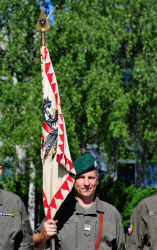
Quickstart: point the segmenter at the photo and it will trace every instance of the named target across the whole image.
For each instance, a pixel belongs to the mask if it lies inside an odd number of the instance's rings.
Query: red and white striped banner
[[[59,95],[58,86],[55,74],[50,58],[48,50],[46,46],[41,46],[41,60],[42,78],[43,100],[43,115],[42,134],[41,151],[41,155],[43,166],[43,203],[45,212],[47,219],[53,219],[57,210],[72,188],[74,183],[74,180],[71,174],[76,174],[75,170],[72,164],[71,159],[68,143],[66,132],[65,124],[61,109],[61,105]]]

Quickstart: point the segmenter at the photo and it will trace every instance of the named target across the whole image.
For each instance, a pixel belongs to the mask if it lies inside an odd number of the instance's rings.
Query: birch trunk
[[[35,167],[31,161],[30,168],[31,171],[30,176],[29,190],[28,199],[28,216],[33,232],[35,228],[35,186],[34,182],[35,174]]]
[[[29,218],[32,229],[34,232],[35,226],[35,186],[34,182],[35,174],[35,168],[32,162],[31,161],[30,168],[30,180],[29,185],[28,202],[28,218]],[[25,174],[26,160],[26,150],[21,148],[20,146],[16,145],[16,150],[19,163],[17,169],[16,167],[16,172]]]

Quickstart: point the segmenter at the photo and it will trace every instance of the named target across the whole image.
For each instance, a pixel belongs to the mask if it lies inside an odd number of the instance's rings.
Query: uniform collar
[[[0,188],[0,205],[3,205],[3,199],[2,194],[2,190]]]
[[[76,213],[85,214],[85,213],[88,214],[97,214],[97,212],[101,212],[104,213],[103,205],[104,207],[104,205],[101,200],[97,197],[96,198],[94,203],[89,209],[86,213],[85,210],[77,201],[74,197],[71,200],[71,201],[68,208],[70,210],[76,210]]]
[[[96,196],[94,204],[87,210],[86,214],[96,214],[102,212],[100,213],[104,213],[103,205],[102,201],[99,201],[101,200],[97,197]]]

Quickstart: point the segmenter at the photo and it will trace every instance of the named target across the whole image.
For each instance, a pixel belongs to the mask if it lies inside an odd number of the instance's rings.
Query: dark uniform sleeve
[[[133,224],[132,232],[131,233],[127,235],[126,245],[126,249],[129,250],[137,250],[142,249],[142,248],[144,244],[144,238],[146,231],[146,227],[144,219],[142,217],[142,208],[141,204],[139,205],[137,205],[137,206],[134,210],[131,217],[130,222],[134,223]]]
[[[18,250],[32,250],[33,248],[33,233],[31,228],[30,223],[28,219],[26,210],[24,205],[22,201],[20,199],[19,202],[19,206],[21,217],[21,230],[20,234],[19,236],[18,235],[16,241],[17,241],[17,245],[19,245],[19,246]],[[21,235],[21,237],[19,237],[20,235]]]
[[[42,231],[44,223],[44,222],[48,221],[47,220],[46,216],[42,221],[39,227],[35,230],[35,234],[40,233]]]

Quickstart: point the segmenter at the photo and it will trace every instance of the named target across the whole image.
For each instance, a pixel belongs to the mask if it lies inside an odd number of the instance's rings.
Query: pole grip
[[[52,236],[50,240],[50,250],[55,250],[55,236]]]

